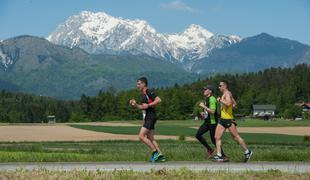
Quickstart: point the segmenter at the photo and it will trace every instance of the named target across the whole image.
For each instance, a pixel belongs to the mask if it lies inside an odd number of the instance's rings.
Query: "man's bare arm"
[[[220,102],[227,106],[232,106],[233,104],[232,98],[232,94],[229,92],[228,92],[224,94],[223,97]]]
[[[236,107],[237,106],[237,102],[235,101],[234,97],[232,97],[233,107]]]
[[[157,105],[162,101],[160,97],[158,95],[153,102],[148,104],[150,106],[156,106]]]
[[[138,108],[136,109],[144,110],[149,108],[149,107],[158,105],[161,101],[160,97],[157,96],[153,102],[148,104],[146,103],[139,104],[135,102],[137,101],[133,100],[135,99],[131,100],[130,104],[134,107]]]

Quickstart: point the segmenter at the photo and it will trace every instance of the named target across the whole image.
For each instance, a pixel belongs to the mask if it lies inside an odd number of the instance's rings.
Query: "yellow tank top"
[[[227,106],[222,103],[221,104],[221,119],[234,119],[233,113],[233,109],[232,111],[233,108],[231,104],[231,106]]]

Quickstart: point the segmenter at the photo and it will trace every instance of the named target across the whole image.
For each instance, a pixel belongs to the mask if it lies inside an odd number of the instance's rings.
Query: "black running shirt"
[[[157,96],[156,96],[154,92],[148,89],[147,89],[145,94],[143,94],[141,98],[141,102],[144,103],[149,104],[153,102]],[[154,107],[150,107],[145,110],[146,112],[146,114],[154,113],[155,115],[155,109]]]

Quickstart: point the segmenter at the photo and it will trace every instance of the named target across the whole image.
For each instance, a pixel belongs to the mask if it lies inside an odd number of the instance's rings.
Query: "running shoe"
[[[244,162],[248,162],[253,154],[253,153],[250,149],[249,152],[244,154],[245,158],[244,157]]]
[[[214,161],[217,162],[224,162],[224,160],[222,156],[215,155],[213,158]]]

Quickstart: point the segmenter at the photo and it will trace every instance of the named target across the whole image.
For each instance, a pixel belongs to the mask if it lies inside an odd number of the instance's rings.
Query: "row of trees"
[[[30,95],[19,93],[13,93],[9,92],[1,91],[0,96],[0,122],[17,123],[32,123],[47,122],[47,115],[56,115],[59,119],[60,122],[65,122],[69,120],[73,111],[79,107],[78,102],[57,100],[52,98]]]
[[[211,84],[216,88],[221,80],[227,81],[232,92],[238,104],[235,113],[246,115],[252,114],[252,104],[274,104],[277,108],[277,114],[284,117],[289,118],[300,115],[301,109],[293,105],[300,101],[310,102],[310,65],[298,65],[293,68],[272,68],[261,72],[255,73],[239,74],[231,75],[227,74],[223,75],[218,75],[187,85],[180,86],[176,84],[175,87],[154,89],[155,93],[164,101],[157,107],[157,114],[159,119],[168,120],[173,120],[186,119],[190,118],[197,109],[197,103],[203,100],[202,89],[206,84]],[[10,93],[2,91],[0,95],[0,122],[40,122],[46,119],[46,115],[56,115],[57,119],[62,122],[75,121],[75,122],[86,121],[123,120],[141,119],[141,112],[128,106],[128,102],[130,98],[141,99],[138,90],[129,90],[116,93],[113,89],[104,92],[100,92],[98,96],[92,97],[82,95],[80,101],[63,101],[50,98],[22,94]],[[218,90],[214,95],[219,96]]]
[[[295,106],[294,103],[303,101],[310,102],[310,65],[302,65],[298,65],[293,68],[273,68],[263,71],[257,73],[217,75],[204,80],[200,80],[189,85],[180,86],[176,84],[175,87],[155,89],[155,93],[160,96],[163,101],[157,108],[158,118],[166,120],[179,119],[186,119],[191,118],[199,102],[203,100],[202,87],[208,84],[218,87],[219,82],[223,80],[227,81],[232,92],[238,104],[234,112],[243,115],[250,115],[252,112],[252,104],[272,104],[276,105],[277,109],[276,113],[280,116],[287,118],[291,118],[301,115],[301,108]],[[139,98],[139,92],[132,90],[120,92],[116,94],[113,90],[101,93],[95,97],[82,96],[80,103],[81,110],[79,119],[82,120],[86,118],[90,120],[98,120],[115,118],[118,119],[141,119],[140,111],[135,110],[128,106],[128,100],[132,98]],[[214,95],[219,96],[218,90]]]

